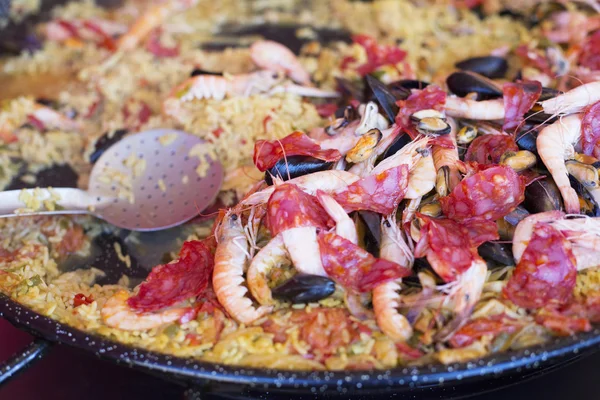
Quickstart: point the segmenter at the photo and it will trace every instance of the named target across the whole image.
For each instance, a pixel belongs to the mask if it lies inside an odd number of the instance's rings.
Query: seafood
[[[568,177],[568,173],[565,164],[565,160],[573,157],[575,151],[574,148],[580,140],[581,132],[581,117],[578,113],[560,119],[556,122],[542,129],[537,138],[536,143],[537,150],[540,157],[552,176],[561,193],[567,213],[579,213],[580,207],[577,194],[571,186]]]
[[[374,288],[372,301],[374,310],[378,325],[386,335],[397,341],[406,341],[412,336],[413,330],[410,324],[405,316],[399,313],[398,309],[400,305],[400,281],[390,281]],[[411,268],[414,262],[414,257],[411,250],[406,243],[401,230],[396,223],[395,215],[382,220],[381,227],[382,236],[380,254],[381,257]]]
[[[407,199],[413,199],[424,196],[435,187],[437,174],[432,155],[428,154],[427,156],[423,156],[415,163],[414,167],[410,169],[409,175],[407,192],[404,197]]]
[[[457,126],[454,120],[451,117],[448,122],[451,127],[451,130],[448,136],[450,140],[450,146],[432,145],[432,157],[437,176],[436,181],[436,188],[440,196],[446,195],[453,190],[456,185],[460,182],[461,178],[458,168],[459,157],[456,138],[457,134]],[[445,189],[441,190],[440,184],[443,184]]]
[[[540,102],[541,106],[545,114],[556,115],[567,115],[577,113],[582,111],[587,107],[599,101],[600,101],[600,82],[590,82],[577,87],[557,96]]]
[[[197,5],[200,0],[167,0],[159,4],[153,5],[139,17],[129,29],[127,33],[118,39],[116,48],[120,52],[126,52],[135,49],[149,34],[153,30],[174,14],[182,12]]]
[[[273,41],[264,40],[253,43],[250,48],[250,52],[252,59],[256,65],[260,68],[271,71],[284,73],[292,79],[302,85],[311,85],[311,79],[309,73],[306,71],[297,58],[288,48],[281,44]]]
[[[335,222],[336,226],[335,230],[336,234],[346,239],[355,244],[358,244],[358,234],[353,220],[348,215],[341,205],[332,197],[323,191],[317,191],[317,198],[325,210]]]
[[[127,302],[130,296],[128,292],[124,290],[120,290],[106,301],[101,310],[101,315],[103,320],[108,326],[124,330],[138,331],[151,329],[175,322],[182,318],[188,312],[188,308],[183,307],[175,308],[168,308],[157,312],[149,313],[138,313],[131,309]]]
[[[215,293],[219,302],[231,316],[241,323],[248,324],[270,312],[272,307],[266,306],[255,307],[251,299],[246,296],[248,290],[244,285],[245,280],[243,275],[248,262],[249,246],[240,215],[231,210],[224,218],[218,231],[218,243],[215,255],[215,262],[212,282]]]
[[[478,101],[465,98],[453,97],[449,96],[446,100],[446,105],[445,107],[446,115],[457,118],[464,118],[478,120],[500,120],[504,118],[505,114],[504,104],[501,99],[488,100]]]

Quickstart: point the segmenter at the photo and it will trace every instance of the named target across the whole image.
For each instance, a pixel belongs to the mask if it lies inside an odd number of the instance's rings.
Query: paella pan
[[[148,129],[180,129],[204,139],[203,145],[190,151],[203,156],[194,174],[177,177],[186,185],[206,175],[206,160],[217,160],[224,166],[224,182],[216,202],[183,228],[155,234],[124,231],[90,216],[26,216],[30,213],[61,210],[61,198],[40,199],[36,190],[22,191],[20,217],[2,219],[2,262],[0,282],[7,318],[17,322],[41,315],[39,330],[56,320],[72,339],[101,344],[102,353],[127,353],[128,361],[145,364],[146,356],[159,361],[159,369],[191,377],[288,384],[312,386],[335,378],[335,385],[356,384],[365,376],[373,386],[437,383],[536,365],[596,344],[594,324],[598,319],[598,158],[597,6],[594,2],[510,4],[483,2],[336,1],[329,3],[207,2],[191,1],[128,2],[103,6],[89,2],[66,3],[40,15],[38,2],[12,2],[5,29],[22,33],[5,37],[2,63],[1,176],[4,189],[69,185],[87,188],[91,168],[114,143]],[[132,155],[127,162],[131,177],[105,171],[105,176],[132,205],[131,180],[144,173],[146,161]],[[58,167],[64,169],[53,177],[71,177],[70,183],[40,181]],[[114,252],[113,265],[96,265],[98,252]],[[157,189],[176,202],[168,180],[159,179]]]

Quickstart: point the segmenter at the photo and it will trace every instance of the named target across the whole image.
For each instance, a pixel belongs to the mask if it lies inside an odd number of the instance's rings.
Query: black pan
[[[343,397],[385,394],[395,395],[406,393],[424,398],[454,397],[479,393],[536,376],[596,351],[600,342],[600,330],[574,336],[555,339],[541,346],[491,356],[471,362],[449,365],[430,365],[422,367],[399,368],[383,371],[301,372],[232,367],[169,356],[131,347],[77,330],[40,315],[0,294],[0,315],[18,327],[39,338],[21,354],[0,368],[0,384],[22,367],[45,352],[52,342],[79,348],[106,359],[150,372],[166,379],[172,379],[201,388],[228,393],[232,398],[242,393],[259,395],[280,393],[286,396],[304,394],[310,397],[320,393],[338,394]],[[178,240],[185,236],[185,227],[162,232],[143,234],[142,247],[128,249],[123,239],[130,233],[124,232],[117,237],[104,235],[95,240],[93,260],[69,259],[64,268],[73,269],[91,264],[108,272],[102,284],[114,282],[123,272],[143,280],[152,266],[161,262],[162,254]],[[46,5],[42,14],[33,16],[21,25],[10,25],[0,31],[0,53],[24,47],[23,35],[30,35],[32,23],[44,19],[50,7]],[[39,173],[33,186],[76,186],[77,176],[68,166],[58,166]],[[117,259],[111,244],[117,240],[133,260],[132,268],[128,269]],[[225,31],[226,36],[261,33],[260,26],[236,27],[228,26]],[[262,31],[272,39],[284,41],[290,26],[280,28],[270,25]],[[347,32],[322,31],[320,37],[324,40],[348,40]],[[24,183],[18,179],[11,183],[10,188],[24,187]],[[0,0],[0,15],[6,7],[7,0]],[[114,5],[116,0],[103,1]],[[52,5],[65,1],[53,1]]]

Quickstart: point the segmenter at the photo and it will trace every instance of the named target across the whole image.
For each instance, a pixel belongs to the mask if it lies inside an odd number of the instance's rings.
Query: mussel
[[[478,135],[478,131],[475,126],[465,125],[457,132],[456,137],[457,143],[463,145],[467,145],[471,143]]]
[[[411,142],[411,137],[407,134],[400,134],[394,141],[386,150],[381,157],[380,161],[385,159],[393,155],[394,154],[409,143]]]
[[[428,136],[437,136],[449,134],[451,130],[451,126],[447,123],[443,114],[436,110],[430,109],[424,109],[426,110],[421,110],[412,114],[410,118],[416,123],[416,129],[421,133]]]
[[[498,228],[498,232],[501,240],[512,241],[516,227],[520,221],[530,215],[528,211],[522,206],[518,206],[512,211],[501,219],[496,221]]]
[[[336,119],[329,125],[325,129],[326,134],[333,136],[337,135],[344,128],[351,122],[357,118],[357,113],[353,106],[347,106],[336,110]]]
[[[479,74],[468,71],[460,71],[453,73],[447,77],[446,82],[449,90],[458,96],[463,97],[467,96],[468,94],[475,93],[477,94],[477,100],[484,100],[500,98],[503,96],[502,88],[497,84],[491,80]]]
[[[271,168],[265,172],[265,180],[268,185],[272,185],[273,183],[272,177],[278,177],[285,181],[286,180],[291,179],[308,174],[320,171],[331,169],[333,167],[333,163],[317,159],[309,156],[297,155],[293,156],[289,156],[283,159],[281,159]]]
[[[220,76],[224,75],[220,72],[218,72],[210,71],[198,68],[194,68],[189,76],[192,77],[200,75],[208,75]]]
[[[456,68],[477,73],[491,79],[502,78],[505,76],[508,69],[508,63],[504,58],[496,56],[485,56],[481,57],[474,57],[455,63]]]
[[[538,132],[530,129],[526,133],[518,133],[516,143],[520,150],[526,150],[533,153],[537,155],[537,146],[536,142],[537,140]]]
[[[359,124],[354,131],[355,135],[360,136],[365,134],[371,130],[374,129],[384,130],[388,128],[389,124],[387,119],[379,113],[379,106],[374,102],[370,101],[365,105],[359,105],[359,111],[362,115],[361,119]]]
[[[571,186],[576,192],[579,198],[580,207],[580,213],[592,217],[600,217],[600,208],[599,204],[597,200],[591,192],[585,185],[572,175],[569,174],[569,178]]]
[[[525,115],[525,118],[528,123],[537,124],[550,124],[558,120],[558,116],[554,116],[549,114],[544,113],[542,108],[539,104],[535,104]],[[542,92],[538,100],[538,101],[542,101],[550,99],[555,97],[562,93],[555,89],[543,87]]]
[[[334,281],[326,277],[313,275],[300,275],[296,275],[286,282],[272,290],[273,297],[280,300],[287,301],[295,304],[300,303],[306,303],[315,302],[328,297],[335,292],[335,285]]]
[[[489,267],[504,266],[510,266],[514,265],[514,259],[511,244],[505,243],[490,242],[486,242],[481,245],[477,249],[480,256],[487,262]]]
[[[521,150],[516,152],[510,151],[505,152],[500,159],[500,165],[504,165],[510,167],[517,172],[520,172],[528,169],[534,166],[537,162],[537,158],[535,154],[527,150]]]
[[[368,132],[361,136],[357,143],[346,155],[346,161],[353,163],[361,162],[366,160],[373,155],[376,146],[382,139],[383,135],[379,129],[375,128],[368,131]]]
[[[380,217],[377,213],[370,211],[357,211],[353,216],[359,235],[362,241],[361,245],[370,253],[375,256],[378,257],[381,241],[381,234]]]
[[[366,79],[368,85],[372,91],[375,98],[380,107],[384,110],[387,117],[392,124],[399,109],[396,103],[397,99],[394,93],[386,87],[386,85],[381,82],[373,77],[367,74]]]
[[[364,88],[360,86],[360,82],[355,82],[344,78],[336,77],[337,89],[345,98],[350,98],[355,99],[362,103],[366,100],[365,95],[363,89]]]
[[[93,164],[97,161],[100,157],[108,148],[122,139],[126,135],[128,131],[124,129],[120,129],[108,132],[107,132],[100,136],[96,141],[94,145],[94,149],[89,156],[89,162]]]
[[[555,210],[561,210],[563,207],[562,197],[558,188],[550,176],[546,176],[545,178],[535,181],[528,185],[525,190],[525,198],[523,204],[526,210],[532,213],[537,213]]]
[[[595,166],[588,164],[583,163],[575,160],[568,160],[564,163],[569,174],[575,178],[585,187],[589,189],[596,189],[600,188],[600,184],[599,180],[598,171]]]
[[[405,93],[407,98],[411,94],[410,89],[417,89],[421,90],[427,87],[430,83],[424,81],[409,79],[404,79],[402,80],[395,81],[387,85],[390,90],[395,91],[399,91]]]

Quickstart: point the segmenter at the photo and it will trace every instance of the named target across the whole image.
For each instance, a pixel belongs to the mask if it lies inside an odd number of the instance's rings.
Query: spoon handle
[[[0,218],[5,217],[21,215],[64,214],[77,214],[88,213],[93,214],[93,209],[106,204],[107,199],[95,197],[83,190],[71,188],[55,188],[49,189],[37,188],[35,189],[29,189],[6,191],[0,192]]]

